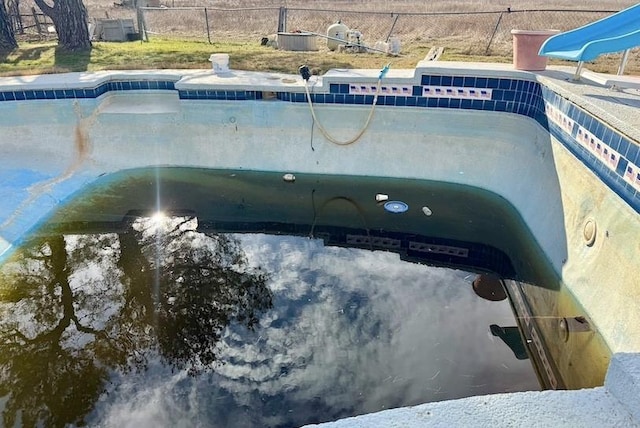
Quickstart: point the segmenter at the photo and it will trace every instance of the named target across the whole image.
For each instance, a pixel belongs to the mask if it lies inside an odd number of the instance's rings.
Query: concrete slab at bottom
[[[640,88],[640,79],[636,76],[613,75],[598,73],[588,70],[584,70],[582,74],[582,78],[606,87],[629,88]]]
[[[631,414],[635,423],[640,425],[640,353],[619,353],[614,356],[609,366],[605,380],[605,388],[623,404]]]
[[[405,428],[426,427],[525,427],[529,428],[538,427],[579,427],[583,428],[622,427],[640,427],[640,354],[615,354],[610,364],[604,386],[595,388],[572,391],[536,391],[471,397],[455,400],[423,404],[418,406],[395,409],[344,419],[314,426],[324,428],[344,428],[401,427]]]

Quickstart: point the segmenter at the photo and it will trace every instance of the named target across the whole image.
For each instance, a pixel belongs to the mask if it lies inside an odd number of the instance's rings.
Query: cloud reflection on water
[[[509,348],[489,333],[489,324],[514,324],[508,302],[490,302],[480,299],[472,292],[467,272],[402,262],[395,253],[323,246],[322,240],[255,234],[233,235],[240,243],[250,266],[260,267],[270,274],[268,285],[273,293],[273,308],[263,315],[255,332],[232,325],[227,327],[216,347],[215,372],[187,378],[182,372],[172,373],[158,361],[145,372],[121,379],[108,396],[103,396],[93,418],[106,426],[121,426],[157,420],[173,426],[293,426],[401,406],[488,393],[539,388],[530,363],[516,360]]]

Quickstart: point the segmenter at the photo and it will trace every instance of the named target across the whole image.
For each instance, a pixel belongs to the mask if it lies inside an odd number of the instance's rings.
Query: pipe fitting
[[[595,243],[597,232],[597,225],[594,219],[588,219],[585,223],[583,227],[583,236],[586,246],[591,247]]]

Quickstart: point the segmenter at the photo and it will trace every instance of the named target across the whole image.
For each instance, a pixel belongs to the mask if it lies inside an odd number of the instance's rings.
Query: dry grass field
[[[362,41],[367,47],[394,36],[400,40],[403,53],[413,57],[421,55],[432,47],[445,47],[444,59],[480,61],[509,62],[512,55],[512,29],[554,29],[565,31],[604,17],[636,3],[632,1],[613,0],[607,1],[584,0],[578,4],[567,0],[522,2],[467,0],[324,0],[312,1],[290,0],[138,0],[161,6],[142,11],[149,38],[255,44],[263,37],[277,33],[279,8],[287,8],[286,31],[308,31],[325,34],[328,26],[340,19],[350,28],[359,30],[363,36]],[[138,23],[135,9],[118,5],[123,0],[84,0],[91,20],[106,18],[131,18]],[[619,53],[604,56],[586,67],[596,71],[615,72],[621,57]],[[630,74],[640,74],[640,50],[636,49],[630,56],[626,71]],[[328,54],[324,38],[318,38],[319,55]],[[32,0],[22,0],[21,8],[30,8]]]

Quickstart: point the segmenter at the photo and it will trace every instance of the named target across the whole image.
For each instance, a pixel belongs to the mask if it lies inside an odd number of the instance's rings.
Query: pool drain
[[[384,209],[389,212],[394,213],[403,213],[407,211],[409,206],[405,203],[401,201],[389,201],[384,204]]]

